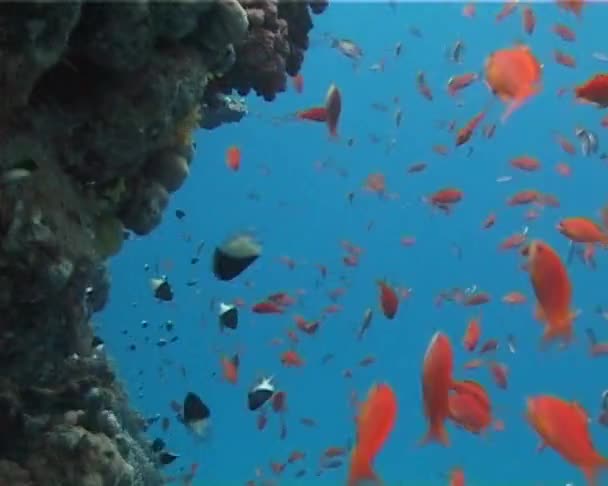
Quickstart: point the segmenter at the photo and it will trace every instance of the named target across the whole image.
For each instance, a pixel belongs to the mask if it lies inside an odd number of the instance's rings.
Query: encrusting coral
[[[147,421],[129,408],[127,398],[102,347],[93,334],[91,318],[107,301],[110,283],[105,259],[119,252],[129,232],[146,235],[159,225],[170,197],[187,179],[194,156],[192,133],[199,125],[211,130],[224,122],[237,122],[248,112],[243,99],[231,94],[232,88],[245,95],[251,88],[268,100],[285,89],[285,78],[299,70],[312,25],[310,12],[321,13],[327,3],[284,0],[212,0],[201,2],[94,2],[75,0],[68,2],[0,2],[0,273],[0,431],[0,485],[23,486],[155,486],[163,484],[157,457],[143,434]]]

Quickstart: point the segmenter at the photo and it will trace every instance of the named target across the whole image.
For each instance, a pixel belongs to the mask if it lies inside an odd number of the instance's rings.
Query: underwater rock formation
[[[241,3],[245,9],[249,23],[249,29],[244,40],[236,46],[236,61],[234,66],[222,77],[211,82],[211,88],[228,93],[234,88],[243,97],[253,90],[267,101],[272,101],[278,93],[285,91],[287,83],[286,75],[295,76],[299,70],[309,43],[308,34],[313,25],[309,10],[315,14],[323,13],[328,4],[328,0],[291,1],[261,0],[242,0]]]
[[[233,88],[245,95],[251,88],[268,100],[285,89],[285,77],[299,70],[312,24],[309,10],[319,14],[326,2],[208,0],[199,2],[93,2],[73,0],[64,2],[0,2],[0,300],[0,430],[0,484],[19,486],[162,485],[158,461],[143,433],[147,421],[129,408],[128,400],[99,340],[93,335],[91,316],[105,306],[111,286],[105,260],[119,252],[129,232],[146,235],[159,225],[171,194],[185,182],[194,156],[192,132],[200,126],[211,129],[225,122],[237,122],[248,112],[243,99],[230,94]]]

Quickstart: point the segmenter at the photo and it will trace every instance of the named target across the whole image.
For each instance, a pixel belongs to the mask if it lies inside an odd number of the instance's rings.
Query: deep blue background
[[[377,470],[386,481],[407,480],[414,484],[446,484],[445,473],[455,465],[462,464],[472,484],[562,484],[571,479],[582,485],[582,475],[551,451],[535,454],[537,439],[523,419],[525,396],[549,392],[580,401],[596,417],[601,393],[606,384],[606,362],[588,357],[583,328],[593,326],[601,339],[608,337],[608,327],[593,311],[596,304],[606,304],[606,257],[598,250],[599,269],[595,273],[577,263],[570,267],[575,290],[575,305],[584,311],[576,325],[576,343],[567,351],[538,352],[541,327],[533,320],[531,304],[512,309],[499,302],[504,293],[519,289],[532,296],[526,274],[519,270],[518,254],[497,251],[501,239],[523,228],[525,209],[506,207],[505,200],[519,189],[534,188],[560,196],[561,209],[548,208],[530,227],[530,235],[548,240],[565,256],[568,242],[553,229],[561,216],[594,216],[606,201],[606,165],[598,158],[568,157],[553,139],[556,131],[572,139],[576,125],[596,130],[603,141],[600,110],[575,103],[570,94],[558,99],[556,91],[583,81],[605,67],[590,55],[608,47],[605,42],[608,11],[603,5],[588,6],[581,20],[551,4],[536,4],[537,30],[530,38],[523,33],[520,11],[498,25],[494,18],[501,4],[478,4],[475,20],[461,16],[462,4],[372,4],[334,3],[316,22],[302,73],[306,81],[303,95],[290,89],[271,104],[249,96],[250,115],[237,125],[197,134],[198,152],[185,187],[173,197],[163,223],[150,237],[128,241],[123,252],[112,261],[113,286],[110,305],[96,320],[137,407],[147,414],[171,415],[169,400],[181,401],[188,390],[198,392],[213,410],[213,433],[208,441],[199,445],[174,421],[166,438],[170,448],[183,455],[168,472],[198,461],[201,466],[196,484],[244,483],[258,466],[267,467],[270,460],[284,461],[294,448],[309,454],[305,464],[312,474],[317,469],[319,454],[329,445],[343,445],[354,431],[348,397],[352,389],[363,395],[376,379],[390,382],[399,396],[398,425],[377,460]],[[489,386],[498,417],[506,422],[506,431],[479,438],[450,427],[452,448],[415,446],[425,429],[421,406],[420,373],[423,354],[433,332],[440,328],[454,339],[458,374],[468,358],[460,344],[463,329],[476,310],[450,305],[437,310],[432,300],[441,289],[475,284],[493,294],[494,301],[483,308],[483,337],[518,336],[518,354],[497,353],[510,367],[509,390],[497,390],[485,369],[468,374]],[[522,39],[544,63],[543,92],[514,114],[490,141],[475,134],[473,157],[466,158],[466,146],[441,158],[430,150],[438,142],[453,147],[454,135],[438,128],[437,121],[457,119],[459,127],[482,109],[491,95],[481,82],[463,92],[464,107],[457,107],[444,88],[450,75],[481,70],[487,54]],[[298,350],[307,362],[302,369],[282,369],[278,354],[287,347],[270,346],[271,339],[284,336],[296,312],[315,319],[330,302],[326,291],[342,286],[341,275],[351,282],[340,313],[330,316],[316,337],[302,336]],[[263,258],[231,284],[214,281],[209,268],[212,248],[228,236],[243,230],[254,231],[264,245]],[[276,419],[261,434],[245,405],[246,391],[257,375],[272,372],[289,397],[288,438],[280,442]],[[306,289],[307,293],[292,310],[281,316],[259,316],[243,309],[238,334],[220,334],[210,300],[242,298],[250,305],[272,292]],[[341,88],[343,103],[341,136],[355,139],[354,147],[329,142],[324,125],[300,123],[273,124],[270,120],[322,102],[331,81]],[[365,308],[378,306],[376,279],[385,277],[396,285],[414,288],[412,298],[402,304],[397,318],[390,323],[377,312],[371,329],[361,343],[353,338]],[[433,213],[420,197],[445,186],[460,186],[466,196],[451,217]],[[176,291],[175,305],[159,304],[152,297],[144,264],[161,263]],[[322,39],[323,32],[356,40],[366,53],[358,71]],[[218,378],[220,352],[231,353],[243,348],[240,382],[235,387]],[[401,195],[396,202],[359,191],[366,177],[375,171],[386,174],[388,189]],[[524,153],[538,157],[544,166],[535,174],[514,173],[507,161]],[[358,268],[344,268],[340,243],[343,238],[365,248]],[[447,63],[443,51],[459,38],[467,44],[463,65]],[[242,149],[242,168],[237,174],[228,170],[224,161],[226,148],[234,143]],[[436,98],[426,102],[415,89],[416,71],[423,70]],[[553,62],[553,48],[561,48],[577,57],[578,68],[567,69]],[[568,45],[550,31],[557,20],[576,30],[577,41]],[[161,349],[154,344],[158,338],[172,336],[161,328],[167,319],[174,320],[179,341]],[[394,127],[392,97],[399,96],[405,119],[400,129]],[[347,471],[338,469],[308,480],[343,482]],[[599,449],[608,452],[607,432],[595,424],[592,431]],[[425,174],[407,175],[406,166],[422,160],[431,164]],[[482,231],[479,226],[490,211],[497,211],[498,223],[491,231]],[[574,169],[571,179],[558,176],[553,166],[563,160]],[[318,290],[316,262],[328,265],[330,275]],[[189,262],[200,239],[207,242],[198,266]],[[316,161],[329,161],[349,174],[343,178],[336,169],[316,170]],[[320,423],[316,429],[303,428],[296,419],[311,416]],[[418,243],[410,249],[400,246],[401,235],[415,235]],[[293,272],[278,261],[284,254],[300,262]],[[504,106],[495,102],[487,120],[497,122]],[[355,363],[373,353],[378,363],[361,369]],[[369,66],[385,57],[385,72],[370,72]],[[337,354],[333,362],[321,367],[320,358],[329,351]],[[454,242],[463,248],[463,259],[458,262],[450,248]],[[392,107],[387,114],[370,108],[375,101]],[[398,139],[394,151],[387,155],[384,144],[392,137]],[[396,59],[392,51],[397,41],[404,43],[404,53]],[[497,176],[513,174],[511,183],[496,184]],[[424,33],[420,39],[407,32],[413,24]],[[173,216],[177,207],[188,213],[182,222]],[[346,193],[358,190],[352,207],[347,202]],[[354,368],[352,380],[342,378],[344,368]],[[195,289],[185,286],[190,277],[201,280]],[[382,143],[371,144],[369,133],[381,136]],[[261,196],[257,202],[246,197],[253,190]],[[187,379],[181,377],[179,364],[187,368]],[[149,330],[139,326],[142,319],[150,321]],[[287,467],[287,479],[300,465]],[[131,342],[137,343],[137,352],[126,350]],[[271,175],[264,175],[261,166],[270,167]]]

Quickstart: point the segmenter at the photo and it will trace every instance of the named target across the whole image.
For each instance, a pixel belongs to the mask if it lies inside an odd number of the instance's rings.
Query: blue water
[[[608,326],[593,312],[596,304],[605,304],[606,257],[599,251],[596,272],[575,261],[570,267],[575,305],[584,312],[576,324],[576,342],[567,350],[538,351],[541,328],[532,315],[532,291],[517,252],[498,252],[500,241],[529,224],[530,236],[543,238],[565,255],[569,244],[553,227],[562,216],[594,216],[606,202],[606,164],[597,157],[567,156],[553,139],[556,131],[573,140],[576,125],[596,131],[602,143],[601,110],[575,103],[570,95],[556,97],[558,88],[574,86],[606,67],[590,55],[605,48],[608,8],[589,4],[580,20],[551,4],[535,4],[537,31],[530,37],[523,33],[519,11],[498,25],[494,18],[502,6],[491,2],[478,5],[475,20],[461,16],[462,3],[400,3],[394,11],[386,4],[333,4],[316,22],[303,70],[305,89],[299,96],[292,88],[271,104],[249,96],[250,115],[239,124],[197,134],[198,152],[187,185],[173,197],[162,224],[149,238],[131,240],[111,264],[113,279],[111,302],[96,320],[137,407],[145,413],[174,417],[168,402],[181,401],[188,390],[198,393],[212,409],[212,434],[205,443],[197,443],[174,419],[166,436],[157,425],[150,429],[151,437],[162,436],[181,457],[167,469],[168,474],[201,463],[195,484],[243,484],[271,461],[284,461],[293,449],[308,453],[305,462],[287,467],[279,483],[288,485],[297,469],[308,468],[307,482],[345,484],[346,468],[314,475],[324,448],[344,444],[354,433],[349,397],[353,389],[362,397],[376,380],[392,384],[399,399],[398,423],[375,464],[385,481],[406,481],[410,484],[447,484],[446,474],[454,465],[463,467],[471,485],[584,483],[582,475],[550,450],[536,454],[537,438],[523,418],[525,396],[548,392],[581,402],[594,418],[598,414],[607,365],[599,358],[589,358],[583,328],[594,327],[600,339],[608,338]],[[415,445],[426,429],[422,411],[420,377],[423,354],[435,330],[447,332],[455,346],[457,375],[481,380],[491,393],[497,417],[505,421],[506,430],[478,438],[449,425],[452,447]],[[459,127],[484,107],[491,95],[481,82],[463,91],[461,108],[446,94],[445,83],[451,75],[481,70],[487,54],[520,40],[527,42],[544,65],[543,92],[514,114],[489,141],[477,133],[468,145],[453,151],[454,135],[437,127],[438,120],[456,120]],[[517,335],[517,354],[501,348],[496,355],[510,370],[508,390],[498,390],[486,369],[466,373],[461,366],[472,357],[459,345],[466,323],[480,310],[449,304],[437,309],[432,300],[441,289],[476,285],[492,294],[494,300],[482,309],[483,338]],[[209,268],[212,249],[229,235],[251,229],[264,244],[263,257],[232,283],[215,281]],[[287,439],[280,441],[278,421],[273,416],[264,432],[256,430],[255,415],[246,410],[246,391],[261,374],[276,374],[277,385],[288,393]],[[326,318],[317,336],[300,335],[298,351],[307,362],[301,369],[283,369],[278,357],[289,345],[272,346],[271,339],[285,337],[296,313],[315,319],[330,302],[327,291],[344,286],[343,276],[349,291],[339,301],[344,310]],[[323,124],[292,123],[272,124],[271,119],[322,103],[332,81],[341,88],[343,104],[340,136],[356,140],[352,147],[329,141]],[[562,207],[544,209],[538,221],[525,222],[524,209],[505,205],[507,197],[528,187],[558,195]],[[414,289],[410,300],[402,301],[397,318],[389,322],[379,312],[376,279]],[[250,305],[277,291],[295,294],[299,288],[307,292],[291,310],[277,317],[250,313]],[[466,195],[450,217],[434,212],[420,198],[444,186],[459,186]],[[227,301],[244,298],[239,332],[220,334],[211,298]],[[358,70],[322,39],[323,32],[356,40],[366,53]],[[156,303],[147,284],[157,262],[175,288],[175,304]],[[219,356],[242,350],[239,385],[222,383]],[[400,194],[399,200],[382,199],[360,190],[367,176],[377,171],[386,175],[388,191]],[[544,166],[530,175],[509,169],[509,159],[524,154],[536,155]],[[343,266],[342,239],[365,248],[358,267]],[[467,48],[462,66],[447,62],[443,50],[461,38]],[[242,148],[242,170],[232,173],[224,163],[226,147],[235,144]],[[366,307],[376,310],[372,328],[360,343],[354,337]],[[568,45],[550,31],[557,20],[576,30],[577,41]],[[436,98],[430,103],[416,91],[416,71],[423,70]],[[530,300],[525,306],[507,307],[499,299],[511,290],[522,290]],[[553,62],[554,47],[576,56],[578,67],[570,70]],[[608,434],[595,421],[591,429],[598,449],[608,454]],[[393,97],[398,96],[405,117],[399,129],[393,122]],[[430,164],[426,172],[408,176],[405,167],[421,160]],[[560,177],[553,167],[562,160],[572,166],[572,178]],[[481,231],[481,223],[492,210],[499,218],[493,230]],[[317,263],[326,264],[330,275],[317,289]],[[496,101],[485,121],[498,122],[504,106]],[[190,265],[198,241],[206,241],[200,264]],[[433,144],[448,144],[450,155],[442,158],[432,151]],[[407,249],[399,243],[402,235],[415,235],[417,244]],[[377,363],[361,369],[357,361],[373,353]],[[316,419],[318,428],[306,428],[298,422],[302,416]],[[155,342],[174,335],[180,340],[160,349]],[[293,271],[279,262],[286,255],[299,262]],[[371,72],[368,67],[385,58],[385,72]],[[398,40],[404,43],[404,53],[396,59],[392,49]],[[375,101],[391,106],[387,114],[371,108]],[[316,170],[317,161],[330,161],[334,169]],[[511,183],[497,184],[497,176],[513,175]],[[420,28],[422,39],[407,32],[410,25]],[[335,353],[334,361],[320,365],[325,353]],[[188,214],[181,222],[173,214],[178,207]],[[173,334],[162,328],[167,319],[175,323]],[[462,247],[462,260],[454,258],[453,245]],[[386,143],[395,136],[397,143],[387,155]],[[349,191],[357,192],[352,206],[346,201]],[[352,380],[341,376],[346,367],[353,370]],[[190,278],[200,279],[197,287],[185,286]],[[368,137],[373,132],[382,142],[373,145]],[[258,202],[247,197],[252,191],[260,195]]]

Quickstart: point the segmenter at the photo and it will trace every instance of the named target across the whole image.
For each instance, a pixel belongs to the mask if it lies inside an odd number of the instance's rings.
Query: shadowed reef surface
[[[144,434],[147,421],[131,408],[102,346],[97,346],[90,321],[93,314],[104,307],[111,286],[105,260],[119,252],[127,234],[147,235],[160,223],[171,194],[182,186],[194,157],[192,134],[199,126],[210,130],[226,122],[238,122],[247,112],[243,96],[252,90],[269,101],[286,88],[286,76],[298,73],[308,44],[313,14],[322,13],[325,1],[243,0],[102,3],[76,0],[64,3],[0,2],[0,263],[0,441],[0,486],[118,486],[163,484],[157,461]]]

